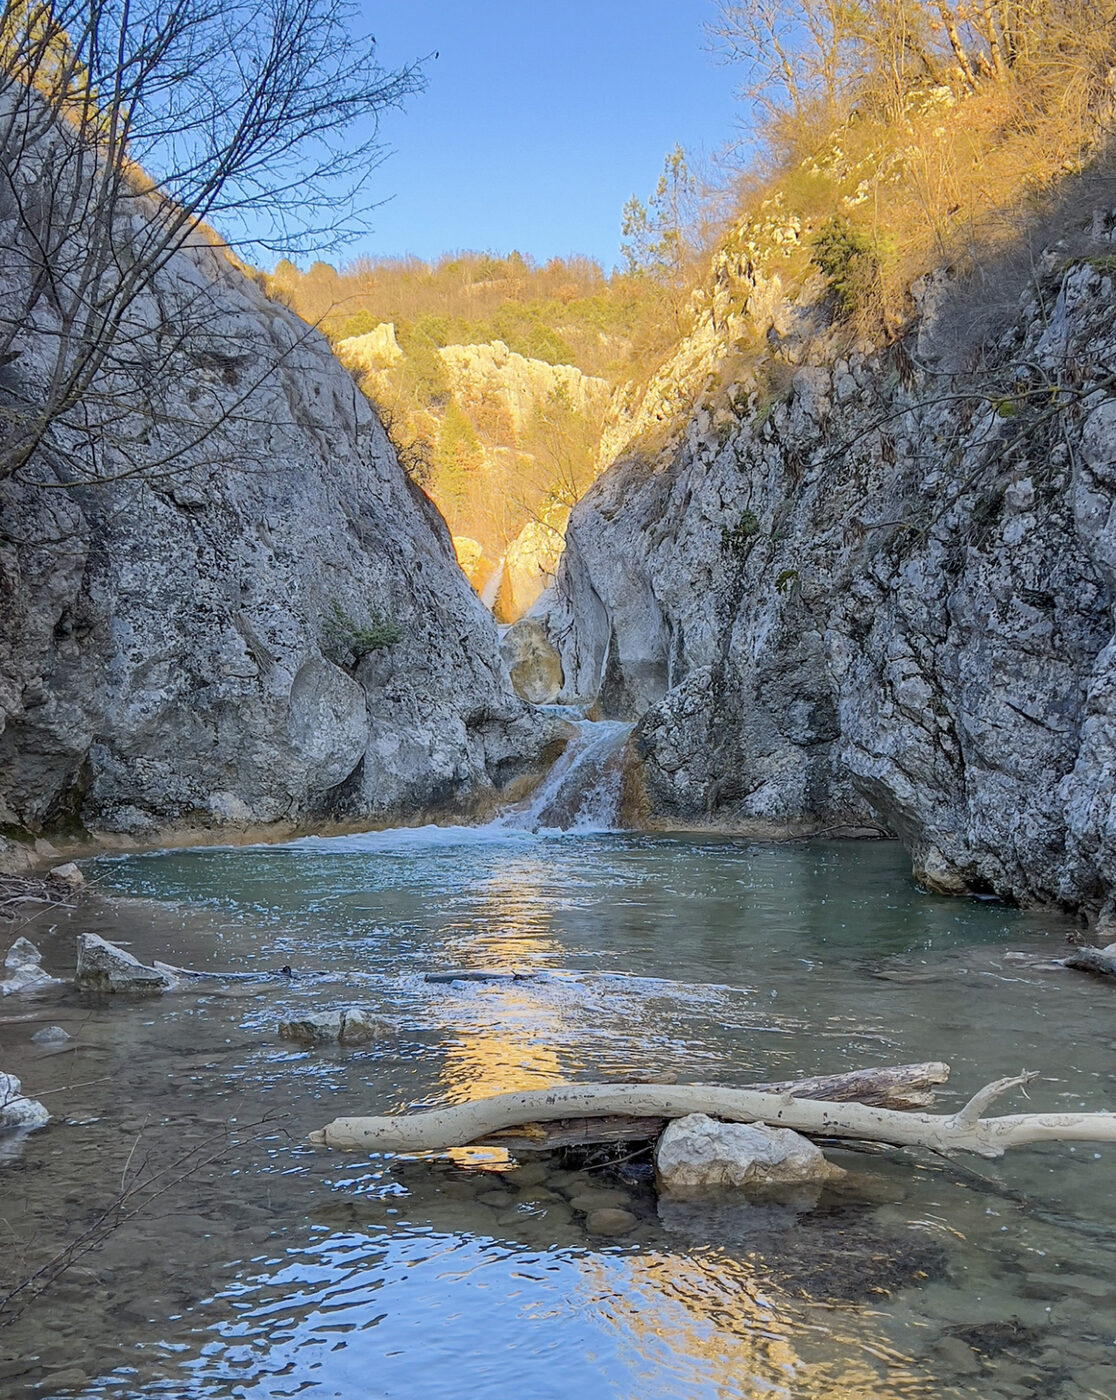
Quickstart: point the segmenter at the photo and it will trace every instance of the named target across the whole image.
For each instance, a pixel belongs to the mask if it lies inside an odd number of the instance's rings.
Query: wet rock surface
[[[25,937],[21,936],[10,946],[4,961],[4,977],[0,981],[0,997],[20,992],[34,991],[49,986],[54,980],[41,966],[41,954],[38,948]]]
[[[79,990],[112,993],[129,993],[139,995],[156,995],[175,989],[178,984],[170,973],[141,963],[132,953],[94,933],[80,933],[77,938],[77,965],[75,975],[75,985]]]
[[[33,1033],[30,1038],[33,1044],[48,1046],[64,1044],[72,1039],[71,1035],[62,1027],[54,1025],[50,1025],[41,1028]]]
[[[329,1011],[315,1012],[280,1022],[278,1028],[279,1038],[309,1046],[327,1044],[362,1045],[381,1041],[396,1034],[396,1027],[388,1020],[363,1007],[349,1006]]]
[[[27,1130],[42,1126],[49,1121],[50,1114],[42,1104],[28,1097],[23,1093],[20,1078],[0,1071],[0,1129],[18,1129]]]

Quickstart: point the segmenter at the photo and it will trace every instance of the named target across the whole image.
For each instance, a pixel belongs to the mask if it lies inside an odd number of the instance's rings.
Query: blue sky
[[[381,131],[393,152],[376,174],[377,198],[390,200],[372,214],[373,233],[345,250],[344,256],[412,254],[427,258],[452,250],[520,251],[539,258],[585,252],[609,266],[618,261],[620,209],[633,192],[647,198],[670,147],[713,151],[732,134],[742,112],[732,96],[736,76],[704,51],[701,23],[713,13],[712,0],[422,0],[363,0],[363,13],[385,66],[395,66],[437,49],[440,57],[427,65],[427,91],[410,100],[404,113],[387,113]]]

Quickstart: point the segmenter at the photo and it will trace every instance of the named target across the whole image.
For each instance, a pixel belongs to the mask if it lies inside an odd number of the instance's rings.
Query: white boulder
[[[71,887],[76,888],[85,884],[85,877],[75,862],[70,862],[51,868],[50,873],[52,878]]]
[[[0,995],[7,995],[17,992],[38,989],[56,981],[41,968],[41,954],[37,947],[24,937],[20,937],[11,946],[5,958],[4,967],[7,975],[0,983]]]
[[[40,1028],[30,1036],[32,1043],[40,1045],[60,1045],[72,1040],[71,1035],[62,1027],[55,1025],[51,1025]]]
[[[22,1092],[20,1080],[12,1075],[0,1071],[0,1129],[33,1129],[41,1126],[49,1120],[50,1114],[42,1104],[25,1096]]]
[[[702,1114],[693,1114],[670,1123],[658,1141],[655,1163],[660,1194],[681,1196],[747,1188],[773,1188],[818,1185],[844,1177],[844,1170],[828,1162],[816,1144],[789,1129],[773,1128],[761,1122],[750,1124],[726,1123]]]

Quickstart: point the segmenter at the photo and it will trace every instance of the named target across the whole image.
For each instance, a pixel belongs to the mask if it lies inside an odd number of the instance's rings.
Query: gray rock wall
[[[390,821],[476,808],[510,779],[533,768],[554,733],[510,691],[493,623],[461,574],[438,511],[405,479],[379,421],[322,339],[199,237],[128,310],[128,364],[104,390],[113,430],[98,453],[87,432],[56,430],[49,453],[0,488],[0,824],[34,832],[74,826],[149,837],[182,826],[302,824],[329,817]],[[0,405],[34,403],[48,374],[56,325],[44,301],[22,327],[11,362],[0,369]],[[1,207],[0,242],[5,248],[0,313],[17,317],[25,301],[21,249],[28,232],[14,207]],[[339,646],[332,622],[339,609],[361,627],[385,620],[398,629],[398,641],[359,657]],[[159,367],[145,382],[143,364]]]
[[[1116,277],[1112,262],[1112,219],[1099,219],[1097,256],[1049,268],[977,375],[946,374],[933,349],[948,327],[927,322],[919,328],[916,366],[903,350],[822,359],[795,369],[789,393],[726,424],[698,403],[673,454],[644,460],[631,452],[598,481],[573,513],[556,590],[541,616],[562,663],[564,698],[600,703],[603,713],[640,719],[636,734],[651,814],[659,820],[774,832],[879,825],[904,839],[920,879],[940,891],[992,891],[1024,901],[1058,902],[1110,921],[1116,880],[1116,653],[1112,610],[1116,573]]]

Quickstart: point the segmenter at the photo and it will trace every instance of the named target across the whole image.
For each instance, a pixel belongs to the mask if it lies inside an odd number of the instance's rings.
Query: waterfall
[[[580,720],[574,726],[577,732],[539,787],[525,802],[509,809],[498,818],[495,824],[503,828],[531,831],[558,830],[574,832],[605,832],[619,829],[624,747],[634,726],[626,722]]]
[[[504,808],[487,825],[401,827],[329,837],[305,836],[284,844],[292,849],[327,850],[334,852],[381,852],[412,853],[418,849],[492,843],[531,842],[536,835],[568,834],[574,836],[623,831],[620,819],[625,746],[634,725],[618,722],[592,722],[580,719],[569,721],[577,732],[536,790],[524,801]],[[577,710],[558,706],[546,708],[566,719]]]

